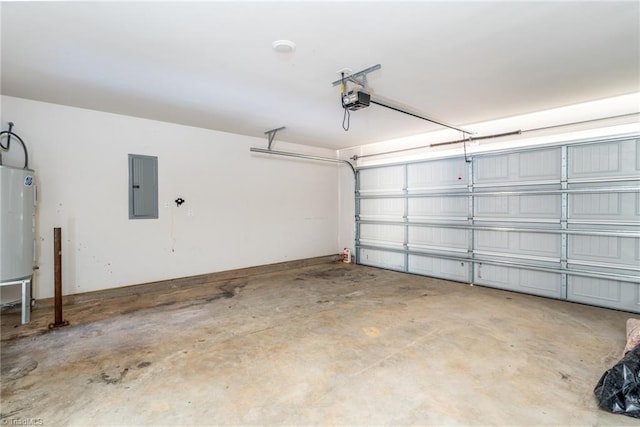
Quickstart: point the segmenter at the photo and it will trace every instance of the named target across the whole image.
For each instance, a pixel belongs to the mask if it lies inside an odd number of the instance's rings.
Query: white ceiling
[[[339,89],[330,85],[344,67],[357,71],[380,62],[382,68],[368,76],[372,91],[434,117],[458,126],[640,91],[640,2],[395,2],[1,2],[1,91],[7,95],[263,137],[266,130],[287,126],[275,139],[334,148],[343,148],[440,129],[427,122],[376,106],[351,113],[351,131],[343,131]],[[294,54],[275,53],[271,44],[276,39],[291,39],[298,45]]]

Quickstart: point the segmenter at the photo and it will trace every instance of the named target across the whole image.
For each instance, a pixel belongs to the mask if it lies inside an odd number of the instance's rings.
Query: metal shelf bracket
[[[277,132],[286,128],[285,126],[273,129],[272,129],[265,132],[265,135],[269,136],[268,137],[268,150],[271,150],[272,144],[274,140],[275,136]]]

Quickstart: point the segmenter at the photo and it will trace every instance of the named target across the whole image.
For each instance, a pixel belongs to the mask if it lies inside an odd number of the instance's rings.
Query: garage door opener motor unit
[[[344,71],[348,68],[339,71],[342,77],[331,84],[334,86],[340,85],[340,92],[342,107],[345,111],[345,119],[343,119],[343,127],[346,132],[349,128],[348,122],[345,126],[345,120],[349,116],[347,111],[356,111],[370,106],[370,104],[374,104],[436,124],[445,127],[462,132],[465,135],[472,135],[473,133],[455,126],[427,117],[421,113],[410,111],[394,102],[376,94],[372,94],[368,86],[367,78],[367,74],[377,70],[381,68],[380,63],[358,72],[346,75]],[[354,87],[350,89],[347,87],[350,82]]]
[[[354,89],[342,95],[342,103],[343,107],[349,110],[354,111],[370,106],[370,94],[362,90]]]

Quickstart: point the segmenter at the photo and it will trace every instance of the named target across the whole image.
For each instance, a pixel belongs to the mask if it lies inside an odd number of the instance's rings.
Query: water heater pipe
[[[12,132],[12,127],[13,129],[14,123],[12,122],[8,122],[9,128],[7,131],[0,131],[0,151],[8,151],[10,148],[11,138],[12,136],[18,140],[21,144],[23,148],[24,154],[24,169],[28,169],[28,159],[29,161],[28,152],[26,146],[22,139],[16,134]],[[7,135],[7,141],[6,146],[2,145],[1,141],[3,136]],[[2,157],[0,152],[0,165],[2,165]]]

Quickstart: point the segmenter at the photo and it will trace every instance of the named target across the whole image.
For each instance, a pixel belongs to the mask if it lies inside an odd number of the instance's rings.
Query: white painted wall
[[[551,127],[535,131],[524,132],[520,135],[496,139],[485,140],[467,147],[467,153],[472,153],[530,145],[539,145],[604,137],[640,133],[640,93],[626,95],[544,111],[492,121],[461,126],[479,136],[503,133],[518,130],[525,130]],[[436,143],[462,139],[460,132],[446,129],[419,135],[339,150],[338,155],[340,159],[347,159],[351,157],[425,146]],[[463,155],[463,144],[456,144],[447,146],[424,148],[392,154],[364,158],[357,161],[357,167],[412,161],[456,155]],[[352,180],[343,173],[340,177],[340,227],[338,241],[340,247],[354,248],[354,202]],[[577,122],[584,122],[567,126],[562,125]],[[627,116],[607,119],[609,116]]]
[[[266,147],[266,137],[262,139],[161,122],[3,96],[0,118],[3,131],[10,120],[15,123],[14,131],[27,143],[30,155],[30,167],[36,171],[39,202],[37,209],[37,270],[35,282],[35,298],[53,296],[53,227],[62,227],[63,245],[63,294],[71,294],[226,270],[338,253],[338,166],[329,164],[250,153],[249,146]],[[160,218],[153,220],[128,220],[128,157],[129,153],[158,156]],[[277,142],[273,148],[334,157],[335,151]],[[2,157],[5,164],[21,165],[22,153],[18,145]],[[181,196],[186,201],[180,208],[172,201]]]

